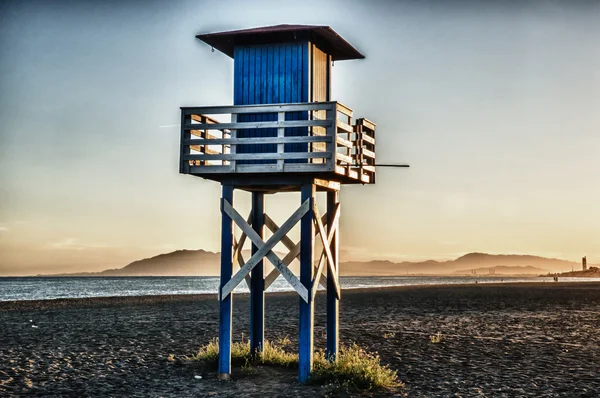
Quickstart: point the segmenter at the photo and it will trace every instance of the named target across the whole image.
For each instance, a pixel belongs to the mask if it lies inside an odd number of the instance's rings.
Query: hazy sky
[[[333,69],[333,97],[377,123],[377,157],[382,162],[410,162],[411,169],[378,169],[377,185],[342,188],[342,247],[345,259],[386,258],[394,260],[447,259],[472,251],[537,254],[579,261],[586,254],[590,263],[600,262],[600,1],[321,1],[128,1],[15,1],[0,2],[0,274],[95,270],[124,266],[130,261],[180,248],[220,250],[219,184],[178,174],[178,127],[159,127],[179,124],[179,106],[231,104],[233,60],[193,38],[199,33],[286,23],[329,25],[367,56],[365,60],[337,62]],[[298,196],[282,195],[267,198],[267,209],[281,222],[299,202]],[[248,195],[235,196],[241,208],[248,209]]]

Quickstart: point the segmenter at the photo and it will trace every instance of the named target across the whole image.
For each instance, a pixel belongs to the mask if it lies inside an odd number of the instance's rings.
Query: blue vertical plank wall
[[[239,45],[234,48],[234,105],[267,104],[309,102],[309,42],[300,42],[257,45]],[[237,146],[237,153],[272,153],[277,151],[276,144],[250,144]],[[267,137],[277,137],[277,129],[249,129],[237,131],[238,138]],[[239,115],[238,122],[261,121],[272,121],[277,120],[277,113],[262,114]],[[285,136],[303,136],[308,135],[308,128],[285,128]],[[285,144],[284,152],[307,152],[307,144]],[[308,118],[308,112],[294,112],[286,114],[286,120],[304,120]],[[275,163],[275,160],[248,160],[239,162],[248,164],[269,163]],[[298,160],[286,160],[286,163],[300,162]]]

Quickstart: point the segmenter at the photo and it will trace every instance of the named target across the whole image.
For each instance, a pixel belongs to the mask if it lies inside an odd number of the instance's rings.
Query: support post
[[[189,145],[183,144],[191,138],[191,131],[184,128],[185,125],[191,124],[191,115],[186,115],[186,113],[183,109],[181,112],[181,130],[180,153],[180,165],[179,172],[183,174],[189,173],[190,166],[189,165],[189,161],[183,158],[191,153]]]
[[[233,292],[221,301],[221,289],[228,283],[232,276],[233,266],[233,252],[232,248],[233,240],[233,230],[232,219],[223,211],[223,201],[226,201],[233,205],[233,193],[234,189],[232,185],[228,185],[222,184],[222,201],[221,206],[222,220],[221,253],[221,263],[219,293],[220,312],[219,335],[219,362],[218,366],[220,379],[229,379],[231,372],[231,356],[232,322]]]
[[[313,275],[313,261],[314,239],[313,206],[315,198],[315,185],[312,183],[301,186],[301,204],[310,199],[309,210],[301,219],[300,244],[300,281],[309,292],[311,291]],[[314,302],[311,294],[309,294],[307,303],[300,297],[299,320],[299,382],[304,383],[308,381],[312,369],[313,349],[314,307]]]
[[[262,352],[264,344],[264,300],[265,296],[264,289],[265,282],[264,277],[264,258],[251,270],[250,297],[250,347],[252,356]],[[264,240],[264,193],[260,192],[252,192],[252,227],[259,237]],[[256,254],[259,249],[254,243],[252,246],[252,255]]]
[[[339,300],[336,293],[334,274],[333,276],[331,272],[327,272],[327,291],[326,296],[327,318],[327,333],[326,356],[330,361],[336,361],[339,347]],[[339,191],[327,191],[327,206],[328,232],[335,227],[332,223],[336,207],[339,202]],[[339,276],[339,226],[334,233],[333,239],[331,243],[330,249],[335,267],[335,276]]]

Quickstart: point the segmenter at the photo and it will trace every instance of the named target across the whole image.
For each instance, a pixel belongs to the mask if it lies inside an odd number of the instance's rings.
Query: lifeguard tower
[[[299,381],[306,382],[312,369],[314,300],[319,285],[324,287],[327,297],[327,357],[335,361],[338,350],[338,311],[340,292],[338,261],[340,204],[339,193],[342,184],[375,184],[375,124],[364,118],[355,119],[352,109],[331,99],[332,62],[365,57],[328,26],[278,25],[269,27],[204,34],[195,36],[234,60],[234,86],[233,105],[181,108],[181,139],[180,172],[219,182],[222,186],[221,211],[222,215],[221,264],[220,284],[219,377],[228,378],[231,371],[232,311],[234,288],[245,280],[250,290],[250,342],[253,353],[261,352],[264,341],[264,292],[281,273],[299,295]],[[265,212],[264,195],[280,192],[300,192],[300,205],[280,227]],[[234,208],[233,194],[235,189],[252,192],[252,207],[249,217],[244,217]],[[316,204],[317,191],[327,194],[327,210],[322,214]],[[294,243],[287,234],[300,222],[300,242]],[[241,249],[248,238],[252,243],[252,256],[245,260]],[[287,266],[299,256],[300,276],[296,276]],[[280,242],[290,251],[282,259],[273,249]],[[265,257],[275,268],[265,276]],[[315,253],[315,239],[319,239],[323,248],[322,253]],[[238,239],[234,233],[234,224],[242,231]],[[234,263],[241,268],[234,274]],[[265,238],[265,229],[270,230],[270,236]],[[314,263],[315,254],[320,260]]]

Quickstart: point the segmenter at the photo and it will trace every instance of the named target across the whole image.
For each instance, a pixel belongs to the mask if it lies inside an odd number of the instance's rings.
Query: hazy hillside
[[[559,272],[571,270],[572,266],[578,267],[580,265],[570,261],[526,255],[494,255],[483,253],[470,253],[453,260],[441,262],[431,260],[422,262],[407,262],[395,263],[388,261],[354,262],[345,262],[340,265],[340,270],[342,275],[364,276],[373,274],[390,276],[395,275],[418,274],[453,274],[459,271],[465,271],[469,274],[471,269],[501,267],[533,267],[538,268],[537,274],[547,272]]]
[[[493,255],[482,253],[470,253],[453,260],[441,262],[432,260],[420,262],[406,262],[396,263],[388,261],[346,262],[340,264],[340,274],[346,276],[368,276],[372,275],[387,276],[414,274],[445,275],[461,273],[469,275],[474,268],[479,275],[487,275],[489,268],[495,268],[497,275],[531,274],[536,275],[552,272],[559,272],[570,271],[573,266],[576,270],[580,265],[569,261],[525,255]],[[149,275],[162,276],[219,276],[220,264],[220,254],[202,250],[180,250],[133,262],[123,268],[107,270],[99,273],[71,274],[86,276],[145,276]],[[296,261],[292,268],[293,272],[298,273],[298,266]],[[250,253],[245,250],[244,255],[246,260],[250,257]],[[268,264],[267,273],[272,268]],[[238,271],[236,265],[234,272]]]
[[[111,269],[100,272],[75,273],[52,275],[55,276],[218,276],[220,272],[220,253],[216,253],[199,249],[201,250],[180,250],[132,262],[123,268]],[[251,252],[245,249],[242,254],[247,261],[251,256]],[[298,266],[296,262],[291,268],[293,272],[298,273]],[[266,272],[268,273],[272,268],[267,260]],[[238,269],[237,265],[234,265],[234,274]],[[279,257],[283,258],[284,254],[278,253]]]
[[[219,274],[220,254],[202,250],[180,250],[133,262],[123,268],[117,269],[107,270],[97,274],[101,276],[139,276],[143,275],[166,276],[210,276]]]
[[[455,274],[460,275],[469,275],[473,274],[473,272],[477,275],[483,276],[490,275],[491,270],[493,275],[538,275],[549,272],[548,270],[531,266],[493,266],[495,267],[484,268],[480,268],[460,270],[455,272]]]

